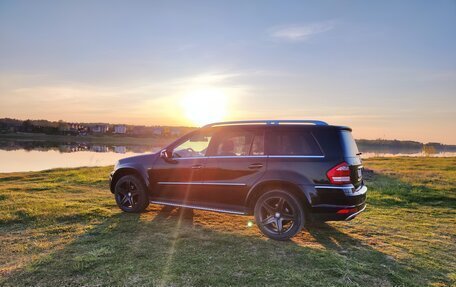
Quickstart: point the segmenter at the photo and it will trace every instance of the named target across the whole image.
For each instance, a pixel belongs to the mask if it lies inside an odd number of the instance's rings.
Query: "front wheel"
[[[145,210],[149,204],[149,201],[147,193],[147,189],[141,179],[134,175],[125,175],[120,178],[117,182],[115,186],[115,196],[116,202],[120,209],[126,212],[133,213],[137,213],[141,212]]]
[[[254,214],[256,222],[260,230],[268,237],[275,240],[288,240],[299,232],[303,227],[305,223],[305,212],[302,203],[292,194],[283,190],[277,189],[266,192],[258,199],[255,205]]]

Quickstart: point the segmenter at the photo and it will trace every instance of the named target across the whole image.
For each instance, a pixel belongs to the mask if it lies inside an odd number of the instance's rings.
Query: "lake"
[[[116,161],[122,158],[147,153],[157,152],[162,147],[151,145],[134,145],[130,146],[75,143],[62,143],[42,141],[10,141],[0,141],[0,172],[36,171],[54,168],[59,168],[89,166],[99,166],[114,165]]]
[[[99,166],[114,165],[117,160],[127,157],[140,154],[156,152],[160,150],[161,146],[151,145],[133,145],[129,146],[119,145],[109,145],[78,143],[63,143],[43,141],[19,141],[9,140],[7,141],[0,141],[0,172],[11,172],[36,171],[54,168],[62,168],[88,166]],[[419,150],[413,149],[409,150],[403,149],[383,149],[379,150],[369,149],[361,149],[363,158],[383,156],[428,156]],[[435,153],[431,156],[456,156],[454,152]]]

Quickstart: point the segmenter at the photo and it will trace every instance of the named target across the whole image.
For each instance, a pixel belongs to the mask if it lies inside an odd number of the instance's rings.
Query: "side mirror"
[[[172,151],[164,149],[160,153],[160,157],[164,159],[166,161],[170,163],[176,163],[177,161],[173,159],[172,152]]]

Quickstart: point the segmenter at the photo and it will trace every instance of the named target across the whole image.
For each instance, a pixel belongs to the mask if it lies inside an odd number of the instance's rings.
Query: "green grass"
[[[252,217],[234,216],[201,211],[185,212],[150,205],[147,212],[139,215],[122,213],[117,208],[107,186],[107,176],[111,167],[67,169],[58,169],[39,172],[0,174],[0,286],[146,286],[150,285],[175,286],[239,285],[316,286],[452,286],[456,281],[455,241],[456,237],[456,158],[378,158],[365,160],[365,166],[374,170],[374,176],[367,180],[369,188],[367,211],[351,222],[332,222],[304,230],[290,242],[275,242],[261,235],[256,227],[248,227],[247,223]]]

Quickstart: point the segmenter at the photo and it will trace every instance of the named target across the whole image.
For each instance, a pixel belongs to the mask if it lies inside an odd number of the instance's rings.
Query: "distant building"
[[[96,152],[109,152],[109,147],[104,145],[94,145],[92,146],[91,146],[90,150]]]
[[[137,126],[133,127],[130,131],[130,135],[131,134],[138,136],[143,136],[147,135],[148,129],[147,127],[143,126]]]
[[[90,128],[90,131],[94,133],[105,133],[109,131],[109,126],[107,125],[95,125]]]
[[[117,153],[122,153],[122,154],[127,152],[127,148],[124,146],[114,146],[114,152]]]
[[[71,131],[76,131],[83,130],[85,127],[83,125],[76,123],[72,123],[68,124]]]
[[[65,133],[63,134],[80,135],[86,135],[87,133],[87,127],[84,126],[84,125],[77,123],[65,123],[61,122],[63,123],[59,123],[58,128],[59,131]]]
[[[172,137],[176,137],[181,135],[181,130],[178,128],[171,128],[170,130],[170,134]]]
[[[114,133],[117,134],[125,134],[127,131],[127,127],[124,125],[115,125],[114,128]]]
[[[163,133],[163,128],[159,127],[155,127],[154,129],[153,127],[152,134],[156,136],[161,136]]]

